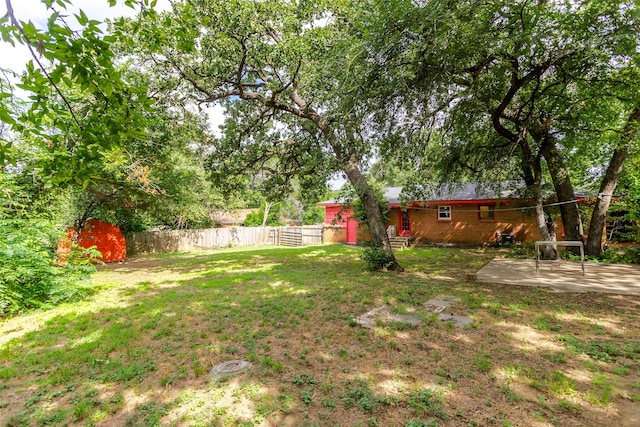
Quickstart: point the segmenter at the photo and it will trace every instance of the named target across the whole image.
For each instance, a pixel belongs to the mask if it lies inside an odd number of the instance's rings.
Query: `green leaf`
[[[35,38],[38,33],[38,32],[34,24],[30,21],[25,23],[23,21],[22,26],[22,28],[26,36],[31,38]]]
[[[89,21],[88,17],[87,16],[84,12],[83,10],[79,10],[79,16],[78,14],[74,14],[78,23],[83,26],[85,26]]]
[[[1,121],[7,124],[12,125],[16,124],[16,122],[14,118],[8,113],[8,111],[3,108],[0,108],[0,121]]]

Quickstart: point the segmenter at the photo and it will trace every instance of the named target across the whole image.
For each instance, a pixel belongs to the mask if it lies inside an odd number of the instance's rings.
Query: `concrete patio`
[[[597,292],[640,296],[640,266],[620,264],[585,263],[585,276],[582,275],[580,262],[560,260],[554,261],[541,261],[538,273],[536,273],[535,260],[507,259],[498,258],[491,261],[476,273],[477,281],[484,283],[495,283],[525,286],[533,286],[548,287],[561,292]]]

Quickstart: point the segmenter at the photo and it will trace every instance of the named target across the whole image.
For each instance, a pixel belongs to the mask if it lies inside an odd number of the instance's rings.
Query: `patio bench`
[[[579,241],[535,241],[536,259],[536,274],[538,273],[540,260],[540,255],[539,246],[555,246],[576,247],[580,248],[582,275],[585,276],[584,261],[584,246],[583,242]]]

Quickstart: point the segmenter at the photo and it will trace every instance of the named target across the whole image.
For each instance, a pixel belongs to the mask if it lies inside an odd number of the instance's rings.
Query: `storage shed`
[[[112,262],[123,261],[126,259],[126,243],[123,235],[118,226],[95,219],[89,219],[84,225],[77,240],[79,246],[86,248],[96,246],[97,250],[101,252],[102,256],[101,260],[106,263]],[[68,233],[69,238],[62,239],[58,246],[58,257],[61,262],[65,262],[68,256],[71,246],[71,241],[75,236],[76,230],[70,229]]]

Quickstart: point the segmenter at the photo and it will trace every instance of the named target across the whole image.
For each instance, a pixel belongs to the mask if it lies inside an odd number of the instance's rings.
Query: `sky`
[[[135,10],[124,6],[123,0],[118,0],[117,5],[109,8],[108,0],[73,0],[72,5],[64,12],[57,8],[56,9],[69,16],[67,23],[73,26],[76,22],[72,15],[82,9],[89,18],[102,21],[108,18],[115,18],[123,16],[131,16],[135,14]],[[10,0],[16,17],[19,21],[30,21],[39,28],[45,28],[47,20],[51,13],[40,0]],[[24,69],[24,65],[31,57],[28,49],[24,46],[18,46],[14,48],[8,43],[0,42],[0,62],[3,67],[19,72]],[[168,0],[158,0],[158,8],[162,9],[170,7]],[[0,2],[0,16],[4,16],[7,10],[5,2]]]
[[[108,0],[72,0],[72,4],[63,13],[58,6],[56,9],[69,17],[66,21],[72,27],[77,23],[73,15],[81,10],[91,19],[102,21],[123,16],[135,16],[136,10],[125,6],[123,0],[118,0],[116,6],[110,8]],[[11,2],[16,18],[21,21],[31,21],[37,28],[45,28],[48,18],[51,14],[51,10],[48,10],[41,0],[12,0]],[[32,57],[27,47],[20,45],[14,47],[7,43],[0,41],[0,64],[3,68],[7,68],[19,73],[24,72],[25,65]],[[215,133],[219,134],[218,126],[222,124],[224,117],[224,109],[220,107],[212,107],[207,112],[211,128]],[[156,10],[164,10],[170,8],[169,0],[157,0]],[[0,16],[4,16],[7,10],[5,2],[0,2]]]

